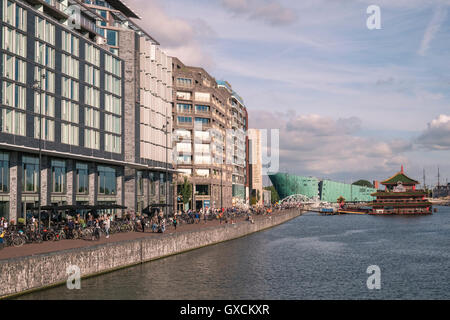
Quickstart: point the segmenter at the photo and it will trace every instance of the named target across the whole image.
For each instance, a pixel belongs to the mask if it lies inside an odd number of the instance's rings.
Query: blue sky
[[[280,132],[281,171],[348,181],[358,178],[371,180],[388,178],[404,164],[407,174],[421,180],[423,167],[427,170],[428,184],[437,182],[437,166],[441,167],[442,183],[450,174],[450,62],[450,26],[449,1],[409,0],[388,1],[344,0],[312,0],[294,1],[270,0],[127,0],[128,5],[137,10],[144,19],[139,23],[160,42],[163,49],[188,64],[203,67],[218,80],[228,80],[245,101],[250,115],[250,126],[256,128],[278,128]],[[370,30],[366,27],[367,7],[374,4],[381,8],[381,30]]]

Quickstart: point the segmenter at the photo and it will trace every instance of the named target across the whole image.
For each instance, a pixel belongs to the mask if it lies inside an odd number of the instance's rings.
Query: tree
[[[345,198],[342,196],[340,196],[337,200],[338,204],[339,203],[345,202]]]
[[[273,204],[279,201],[280,199],[279,195],[274,186],[272,185],[273,186],[264,187],[264,191],[265,190],[271,191],[271,200],[272,204]]]
[[[361,186],[365,187],[374,188],[373,184],[366,180],[359,180],[355,182],[354,181],[353,185]]]
[[[184,205],[186,205],[191,200],[192,194],[192,186],[189,182],[187,177],[184,177],[184,181],[180,189],[180,194]]]

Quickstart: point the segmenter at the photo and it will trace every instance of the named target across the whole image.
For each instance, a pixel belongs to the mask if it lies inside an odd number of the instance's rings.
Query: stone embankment
[[[180,232],[153,237],[101,244],[82,248],[78,248],[15,258],[0,260],[0,298],[8,297],[47,287],[65,284],[68,278],[67,267],[75,265],[80,268],[82,278],[93,276],[150,261],[238,238],[278,225],[297,217],[302,213],[298,210],[285,210],[287,211],[256,219],[254,224],[245,221],[234,224],[225,224],[193,231]]]

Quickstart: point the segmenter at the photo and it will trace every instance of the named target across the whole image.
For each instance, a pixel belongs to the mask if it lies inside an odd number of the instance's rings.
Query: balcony
[[[28,2],[34,5],[42,5],[44,9],[44,12],[57,19],[66,19],[70,16],[66,13],[66,11],[68,7],[55,0],[28,0]]]

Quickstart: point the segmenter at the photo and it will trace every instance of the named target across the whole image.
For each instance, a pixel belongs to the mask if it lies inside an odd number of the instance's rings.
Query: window
[[[196,105],[196,112],[199,113],[208,113],[210,111],[210,107],[209,106],[201,105]]]
[[[8,192],[9,186],[9,154],[4,152],[0,152],[0,192]]]
[[[103,166],[98,166],[97,170],[98,174],[99,194],[106,195],[115,195],[116,193],[116,171],[114,168]]]
[[[195,194],[200,195],[209,195],[209,185],[196,185],[195,188]]]
[[[79,86],[77,81],[64,77],[62,77],[62,96],[69,99],[77,101],[79,97]]]
[[[119,136],[114,135],[106,133],[105,134],[105,151],[110,152],[117,153],[121,153],[121,137]]]
[[[105,110],[112,113],[119,115],[123,114],[122,113],[122,99],[109,94],[105,94]]]
[[[61,143],[72,145],[79,145],[79,129],[77,126],[70,124],[65,123],[61,123]]]
[[[79,64],[78,60],[70,56],[65,54],[61,54],[62,66],[62,73],[77,79],[79,78]]]
[[[121,118],[113,115],[107,114],[105,114],[105,131],[112,132],[112,133],[121,134]]]
[[[177,156],[176,163],[177,164],[191,164],[191,156],[185,155],[180,155],[182,156]]]
[[[53,117],[55,116],[55,104],[54,97],[44,93],[40,94],[37,92],[35,92],[35,104],[34,109],[35,113]],[[40,106],[43,101],[42,109],[40,109]]]
[[[5,54],[3,56],[3,69],[2,71],[3,77],[19,82],[26,84],[26,62],[22,60],[12,56]]]
[[[54,131],[55,127],[54,122],[55,121],[44,118],[43,117],[41,122],[42,132],[42,139],[45,140],[50,141],[54,141]],[[36,116],[38,117],[35,117],[35,139],[39,139],[40,135],[39,130],[40,117]]]
[[[177,119],[179,124],[192,123],[192,117],[188,117],[178,116]]]
[[[90,87],[86,86],[85,89],[85,104],[98,108],[100,107],[100,91],[94,88],[95,87]]]
[[[118,59],[110,55],[105,55],[105,70],[119,77],[122,77],[121,68],[121,61]]]
[[[98,67],[100,67],[100,50],[92,45],[88,43],[86,43],[85,46],[85,59],[90,63]]]
[[[55,193],[63,193],[65,192],[66,170],[66,165],[65,161],[61,160],[53,160],[51,161],[52,183],[52,192]]]
[[[116,95],[121,96],[121,80],[109,74],[105,74],[105,90],[115,94]]]
[[[26,88],[19,85],[4,81],[2,87],[3,92],[2,97],[2,103],[8,106],[20,109],[25,110],[26,106]]]
[[[191,100],[191,93],[189,92],[177,91],[177,94],[176,92],[177,99],[182,100]]]
[[[47,67],[49,67],[53,69],[55,68],[55,49],[54,49],[47,45],[41,42],[37,41],[35,43],[35,62]]]
[[[23,156],[22,161],[22,192],[38,192],[39,182],[39,157]]]
[[[76,56],[80,55],[79,54],[79,39],[75,36],[68,32],[64,31],[62,31],[62,49],[66,52]]]
[[[98,131],[87,129],[85,129],[85,133],[84,146],[87,148],[93,149],[97,149],[97,151],[100,147],[100,134]]]
[[[86,107],[85,110],[85,124],[86,126],[98,129],[100,128],[100,113],[99,111],[92,108]]]
[[[77,193],[80,194],[87,194],[89,191],[89,180],[88,165],[83,163],[76,163],[76,173]]]
[[[138,196],[142,196],[144,193],[143,175],[143,172],[141,171],[137,171],[137,194]]]
[[[180,113],[184,112],[185,113],[190,113],[192,109],[192,105],[188,104],[177,104],[177,111]]]
[[[36,66],[35,69],[35,80],[40,82],[41,84],[42,75],[45,75],[45,79],[42,82],[43,88],[42,88],[44,91],[48,91],[52,93],[55,93],[55,74],[47,69]]]
[[[195,120],[196,123],[207,124],[211,123],[210,122],[210,119],[208,118],[206,118],[196,117]]]
[[[118,46],[118,32],[113,30],[107,30],[107,44],[111,46]]]
[[[40,39],[53,45],[55,44],[55,26],[49,22],[42,18],[38,16],[36,16],[36,21],[35,25],[36,31],[35,36]]]
[[[61,119],[65,121],[76,123],[79,123],[79,105],[73,102],[66,100],[62,99],[61,102]]]
[[[210,102],[210,93],[207,93],[195,92],[195,100],[197,101],[206,102]]]
[[[25,113],[16,111],[3,108],[1,111],[1,131],[5,133],[13,134],[18,135],[25,136],[26,132],[26,117]]]
[[[17,31],[6,26],[3,26],[2,33],[3,31],[3,43],[2,45],[3,49],[11,52],[26,58],[27,49],[26,51],[27,45],[26,36]]]
[[[87,64],[85,66],[85,82],[86,82],[93,86],[100,87],[100,70],[94,67]]]
[[[177,86],[184,87],[191,87],[192,85],[192,79],[182,78],[177,78],[176,82],[177,84]]]

